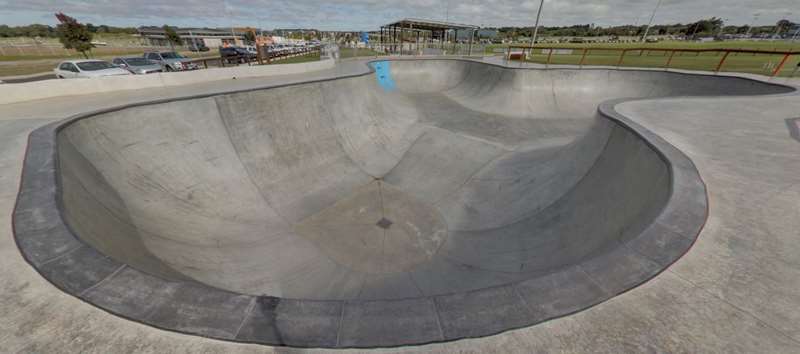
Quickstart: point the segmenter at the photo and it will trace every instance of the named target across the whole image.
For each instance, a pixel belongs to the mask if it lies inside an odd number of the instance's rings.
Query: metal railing
[[[269,64],[282,61],[287,59],[304,56],[316,54],[322,55],[323,48],[305,48],[294,51],[274,52],[264,51],[255,57],[225,57],[219,56],[196,58],[191,59],[186,61],[198,64],[202,64],[203,68],[234,66],[241,64],[254,65],[260,65]]]
[[[680,55],[683,53],[694,53],[697,57],[704,53],[717,53],[721,58],[715,65],[714,72],[720,72],[731,54],[774,55],[779,55],[781,58],[777,65],[771,70],[770,76],[774,77],[779,74],[785,65],[792,56],[800,55],[800,51],[777,51],[741,49],[714,48],[704,49],[674,48],[650,48],[646,47],[634,48],[592,47],[557,46],[508,46],[505,55],[506,60],[524,60],[536,50],[540,50],[543,55],[546,54],[546,59],[545,64],[550,66],[554,54],[559,55],[559,51],[576,51],[580,52],[580,59],[577,65],[582,66],[586,64],[587,59],[592,51],[619,52],[618,60],[616,62],[617,67],[623,66],[626,56],[630,53],[636,53],[640,56],[654,52],[664,53],[661,55],[667,58],[666,63],[660,68],[670,69],[676,54]]]
[[[485,50],[485,46],[481,44],[457,43],[438,43],[422,42],[418,43],[412,42],[407,42],[403,43],[372,43],[365,45],[354,46],[350,45],[340,45],[340,53],[342,57],[377,56],[383,56],[387,55],[398,56],[442,56],[449,55],[460,56],[483,55]]]

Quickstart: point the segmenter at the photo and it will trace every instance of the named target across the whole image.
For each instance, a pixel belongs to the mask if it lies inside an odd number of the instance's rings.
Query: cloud
[[[184,26],[202,26],[219,27],[248,25],[268,28],[277,27],[308,27],[336,30],[370,30],[397,19],[408,17],[414,17],[491,26],[531,26],[534,21],[540,0],[395,0],[390,2],[375,0],[268,0],[187,0],[175,1],[153,0],[122,1],[116,0],[0,0],[0,23],[19,24],[42,22],[42,18],[49,18],[50,23],[56,22],[51,13],[62,11],[86,22],[133,26],[169,24]],[[797,0],[730,1],[726,0],[664,0],[655,21],[659,23],[690,22],[702,18],[714,16],[728,19],[727,23],[744,24],[752,22],[754,12],[760,13],[759,24],[772,24],[783,18],[797,19],[800,15],[800,9],[791,10]],[[640,1],[636,0],[544,0],[542,25],[595,24],[604,26],[621,24],[646,23],[657,0]]]

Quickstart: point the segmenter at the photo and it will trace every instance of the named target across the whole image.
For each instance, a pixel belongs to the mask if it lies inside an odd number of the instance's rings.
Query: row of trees
[[[60,23],[55,27],[55,32],[60,41],[66,49],[73,49],[81,53],[88,59],[88,54],[93,47],[92,40],[94,35],[98,31],[92,31],[92,29],[98,29],[90,24],[83,25],[74,18],[59,12],[54,15]],[[174,28],[164,25],[165,36],[172,46],[174,51],[174,46],[183,44],[182,38],[177,33]]]
[[[688,24],[675,24],[655,25],[651,27],[650,33],[660,35],[675,35],[700,36],[715,35],[721,31],[727,34],[739,34],[750,33],[756,36],[764,34],[785,33],[796,24],[788,20],[781,20],[773,26],[755,26],[751,28],[747,25],[741,26],[724,26],[723,19],[713,17]],[[646,29],[646,25],[628,25],[605,27],[600,27],[593,24],[582,24],[578,25],[553,27],[540,27],[539,32],[543,36],[568,37],[616,36],[641,36]],[[497,29],[500,37],[505,38],[530,37],[533,31],[533,27],[503,27]]]
[[[54,38],[58,37],[58,32],[56,27],[40,24],[31,24],[33,25],[11,27],[6,25],[0,25],[0,38],[17,37],[34,37]],[[103,25],[97,26],[87,22],[86,28],[89,33],[110,33],[133,34],[137,33],[136,28],[130,27],[118,27]]]

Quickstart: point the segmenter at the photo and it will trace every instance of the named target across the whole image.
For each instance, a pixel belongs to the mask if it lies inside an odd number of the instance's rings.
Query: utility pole
[[[750,26],[749,25],[745,36],[746,38],[750,38],[751,31],[757,20],[760,15],[760,13],[754,13],[754,16]]]
[[[658,0],[657,4],[653,11],[648,24],[644,33],[640,41],[645,41],[647,37],[657,12],[662,2],[662,0]]]
[[[703,20],[701,19],[693,24],[694,26],[694,28],[690,37],[690,38],[694,39],[694,38],[698,31],[700,26],[700,24]]]
[[[445,19],[445,23],[449,23],[449,0],[446,0],[446,10]],[[445,39],[449,39],[449,29],[447,29],[445,35]]]
[[[718,37],[721,38],[723,34],[725,23],[728,19],[721,19],[721,21],[720,28],[718,33]]]
[[[531,41],[531,45],[532,47],[535,45],[538,34],[538,29],[541,15],[543,7],[544,0],[540,0],[540,5],[537,12],[537,16],[536,18],[535,25]]]

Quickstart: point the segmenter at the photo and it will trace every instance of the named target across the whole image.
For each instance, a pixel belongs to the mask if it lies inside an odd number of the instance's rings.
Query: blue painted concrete
[[[376,72],[376,77],[379,85],[386,91],[393,91],[397,88],[394,80],[391,74],[390,61],[381,61],[372,63],[372,65]]]

